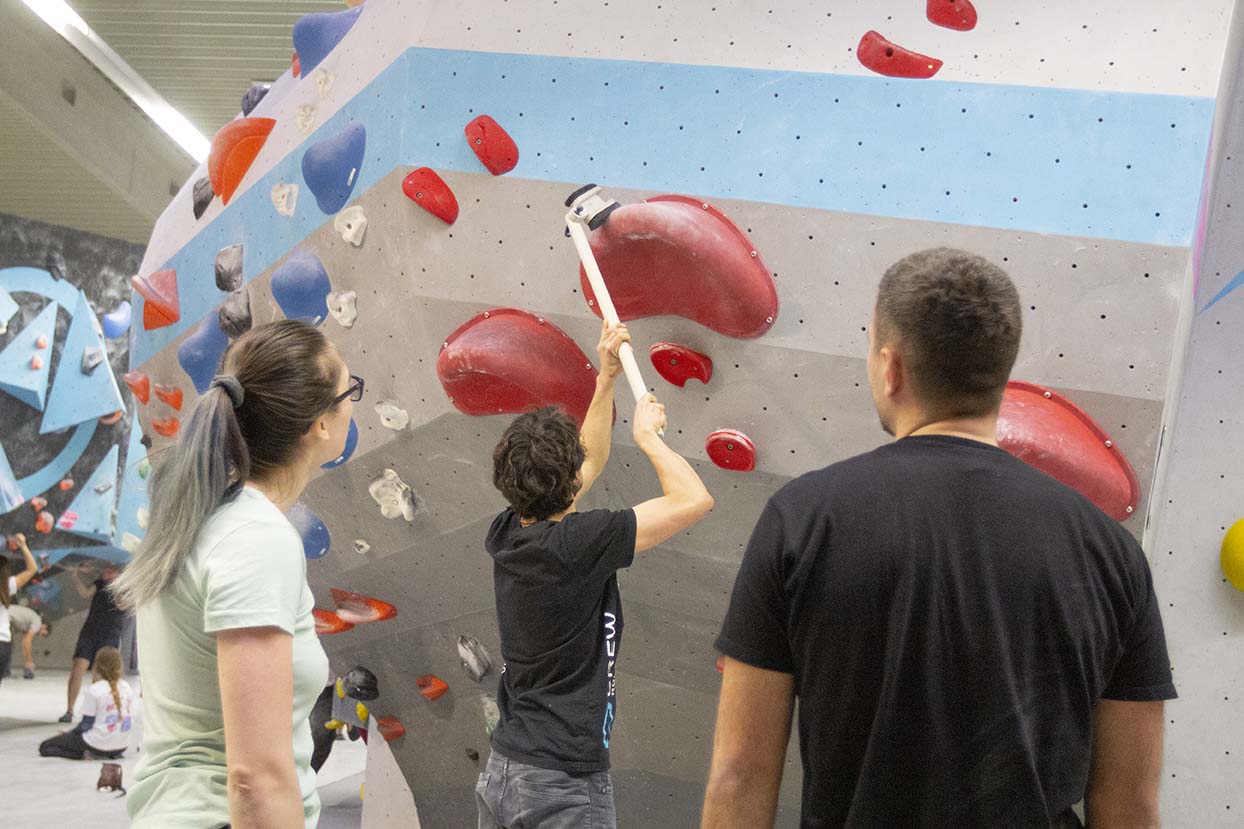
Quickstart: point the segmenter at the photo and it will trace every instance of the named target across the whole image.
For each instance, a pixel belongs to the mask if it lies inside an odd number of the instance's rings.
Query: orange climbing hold
[[[344,632],[354,628],[353,624],[342,619],[334,612],[314,607],[313,614],[315,625],[315,631],[317,635],[329,635]]]
[[[45,335],[41,335],[37,337],[35,344],[37,349],[42,350],[47,348],[49,343],[48,339]]]
[[[156,384],[154,390],[156,397],[165,403],[174,410],[180,411],[183,404],[183,392],[179,387]]]
[[[265,143],[275,124],[274,118],[244,117],[227,123],[213,136],[208,162],[208,173],[214,191],[221,196],[222,202],[227,204],[247,171]]]
[[[170,439],[175,439],[179,433],[180,423],[178,417],[170,417],[166,419],[152,419],[151,424],[152,428],[159,434]]]
[[[39,355],[35,355],[31,357],[30,366],[31,370],[37,371],[43,367],[43,363],[42,359]]]
[[[61,491],[68,491],[74,487],[74,481],[70,478],[65,478],[59,482],[58,486]]]
[[[397,610],[395,606],[387,602],[370,597],[335,588],[331,588],[331,594],[334,602],[337,606],[337,614],[342,620],[356,624],[370,623],[389,619],[397,616]]]
[[[148,403],[150,398],[150,382],[147,375],[138,371],[132,371],[126,373],[123,377],[124,381],[138,400],[144,405]]]
[[[291,72],[293,77],[299,77],[301,74],[301,66],[299,57],[296,51],[292,53],[291,64]]]
[[[143,319],[144,330],[151,330],[171,325],[180,319],[179,297],[176,270],[167,269],[154,272],[147,276],[136,276],[131,279],[132,287],[144,298]]]
[[[419,688],[422,695],[429,700],[436,700],[445,694],[448,690],[448,685],[442,680],[434,674],[428,674],[417,678],[416,683]]]
[[[386,715],[381,717],[376,718],[376,726],[385,742],[390,742],[405,735],[406,731],[403,725],[396,717],[390,715]]]
[[[48,503],[46,499],[41,496],[35,496],[30,499],[29,504],[35,512],[40,512],[44,510]]]
[[[110,414],[100,417],[99,422],[103,425],[113,425],[120,421],[124,414],[124,410],[118,410]]]
[[[36,530],[41,533],[48,534],[52,531],[54,524],[54,519],[51,513],[45,510],[39,513],[36,523]]]

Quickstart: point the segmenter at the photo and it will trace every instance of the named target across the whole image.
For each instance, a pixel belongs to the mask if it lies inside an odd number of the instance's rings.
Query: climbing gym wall
[[[51,622],[85,605],[64,576],[64,569],[86,562],[124,562],[127,558],[115,533],[114,516],[123,464],[136,455],[129,446],[132,420],[123,416],[129,398],[117,382],[128,366],[129,277],[141,263],[142,246],[0,213],[0,393],[0,533],[8,543],[3,554],[18,557],[12,535],[22,533],[47,570],[18,595]]]
[[[284,315],[319,324],[368,388],[345,454],[312,483],[291,518],[303,534],[324,643],[338,676],[363,665],[375,684],[344,683],[333,717],[384,735],[427,826],[460,826],[474,814],[473,787],[495,717],[498,636],[484,532],[502,503],[491,487],[490,452],[512,412],[532,403],[559,403],[580,413],[591,390],[598,312],[565,229],[565,196],[590,181],[622,204],[589,239],[637,343],[649,386],[669,407],[668,441],[700,470],[718,505],[707,521],[638,561],[622,578],[627,624],[618,677],[620,714],[611,750],[623,825],[684,826],[695,823],[708,763],[718,679],[712,647],[745,542],[766,498],[789,478],[883,443],[864,376],[867,330],[879,275],[900,256],[933,245],[957,245],[985,254],[1013,274],[1025,302],[1025,338],[1000,430],[1007,449],[1084,492],[1138,536],[1143,534],[1195,232],[1231,2],[1177,6],[1164,2],[1048,3],[1036,10],[905,0],[788,9],[749,3],[498,4],[485,10],[412,0],[368,0],[364,5],[302,19],[292,30],[293,67],[270,86],[239,91],[243,113],[216,133],[211,155],[161,216],[136,279],[130,384],[140,390],[139,427],[158,448],[177,438],[180,414],[207,385],[231,336]],[[629,437],[630,400],[620,394],[613,458],[585,506],[625,507],[658,493],[657,480]],[[797,822],[799,765],[792,751],[781,795],[783,826]],[[135,520],[123,502],[117,525]]]

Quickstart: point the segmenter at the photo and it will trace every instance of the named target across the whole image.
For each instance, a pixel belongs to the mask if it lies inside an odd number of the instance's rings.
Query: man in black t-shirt
[[[1082,496],[997,448],[996,427],[1000,401],[1021,340],[1021,308],[1015,287],[1003,271],[976,255],[944,248],[913,254],[890,268],[881,281],[870,339],[868,376],[882,425],[898,442],[791,481],[767,503],[746,551],[717,646],[726,658],[703,827],[772,826],[795,698],[799,699],[799,742],[803,765],[802,826],[1080,826],[1072,805],[1084,798],[1092,826],[1157,826],[1164,700],[1176,697],[1148,562],[1132,536]]]
[[[485,547],[494,561],[494,580],[503,665],[497,695],[500,720],[492,734],[492,753],[476,787],[480,829],[521,826],[532,829],[609,828],[616,823],[609,770],[609,747],[617,711],[617,665],[624,623],[616,572],[631,565],[636,552],[656,546],[706,516],[714,502],[690,464],[663,444],[664,410],[650,394],[637,404],[633,421],[634,441],[654,465],[664,494],[628,510],[576,512],[576,505],[603,469],[610,453],[614,382],[621,369],[617,349],[630,338],[624,326],[604,325],[597,350],[601,366],[594,397],[581,428],[560,409],[546,408],[518,416],[506,430],[494,453],[494,483],[511,505],[491,525]]]
[[[114,602],[109,585],[119,572],[115,567],[107,566],[91,584],[84,584],[79,574],[84,571],[89,572],[90,565],[83,564],[76,570],[69,570],[70,578],[79,595],[90,600],[88,614],[76,643],[71,670],[68,680],[67,694],[68,704],[66,713],[59,718],[59,722],[68,723],[73,721],[73,710],[80,690],[83,677],[92,666],[96,653],[105,646],[119,647],[127,614]]]

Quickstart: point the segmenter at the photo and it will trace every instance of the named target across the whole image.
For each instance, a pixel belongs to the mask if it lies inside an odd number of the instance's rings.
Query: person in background
[[[311,829],[318,821],[320,803],[310,762],[313,746],[309,715],[330,669],[317,635],[301,537],[285,516],[322,465],[342,455],[355,402],[362,398],[364,381],[351,375],[338,352],[320,331],[301,321],[285,320],[254,327],[231,344],[209,389],[193,404],[176,444],[156,454],[149,482],[150,522],[147,534],[113,589],[123,607],[135,609],[143,671],[143,749],[126,802],[134,829],[177,827],[252,829]]]
[[[14,634],[20,634],[24,669],[23,678],[29,680],[34,678],[33,640],[36,635],[43,637],[49,636],[51,629],[51,625],[45,623],[37,612],[29,607],[15,604],[10,604],[9,611],[11,628]]]
[[[89,563],[84,563],[68,571],[70,582],[81,597],[90,600],[88,613],[76,643],[67,688],[67,710],[58,720],[63,723],[73,722],[74,708],[81,689],[82,679],[92,664],[96,653],[103,647],[119,647],[126,614],[116,603],[108,587],[120,572],[114,566],[106,566],[97,578],[88,584],[83,582],[82,575],[95,573]]]
[[[12,650],[12,638],[9,614],[14,595],[37,574],[39,568],[23,534],[19,533],[13,536],[25,560],[25,568],[19,573],[13,575],[11,562],[8,556],[0,555],[0,682],[8,676]]]
[[[62,732],[44,741],[39,748],[40,756],[81,760],[89,752],[98,757],[112,759],[120,758],[128,746],[133,718],[134,691],[123,678],[123,665],[120,653],[116,648],[105,646],[96,653],[93,666],[93,683],[85,690],[82,717],[75,729]]]
[[[702,825],[708,829],[772,827],[796,698],[803,772],[802,826],[1080,826],[1072,806],[1084,798],[1090,827],[1157,827],[1164,701],[1175,697],[1161,616],[1147,559],[1135,537],[1086,498],[998,447],[997,422],[1004,391],[1018,352],[1022,327],[1020,295],[1003,269],[975,254],[943,247],[911,254],[891,267],[880,281],[866,370],[881,425],[897,442],[803,476],[783,487],[763,509],[742,562],[717,646],[726,658]]]

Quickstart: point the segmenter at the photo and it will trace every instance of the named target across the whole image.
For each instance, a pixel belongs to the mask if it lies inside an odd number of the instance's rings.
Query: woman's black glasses
[[[365,384],[363,378],[351,374],[349,388],[334,399],[333,406],[348,398],[354,402],[360,402],[364,392]]]

